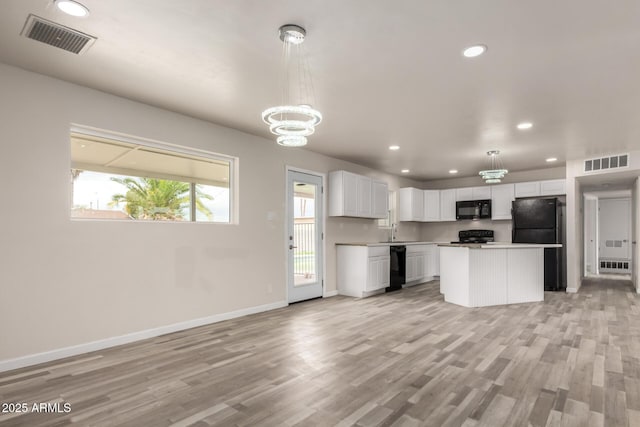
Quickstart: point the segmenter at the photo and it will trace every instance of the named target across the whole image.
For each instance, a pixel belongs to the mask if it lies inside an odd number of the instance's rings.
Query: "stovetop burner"
[[[459,231],[459,241],[450,243],[454,244],[466,244],[473,243],[482,244],[494,241],[494,230],[483,230],[475,229],[473,230],[463,230]]]

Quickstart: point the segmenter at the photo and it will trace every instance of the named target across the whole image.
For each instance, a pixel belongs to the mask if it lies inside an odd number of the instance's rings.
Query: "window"
[[[71,218],[76,219],[97,219],[228,223],[233,222],[233,187],[231,181],[237,159],[206,152],[156,143],[140,142],[126,138],[126,140],[77,132],[72,132],[70,137],[72,193]]]
[[[381,229],[390,229],[395,223],[396,225],[395,192],[390,190],[388,195],[389,199],[389,203],[388,204],[389,208],[386,218],[378,219],[378,227]]]

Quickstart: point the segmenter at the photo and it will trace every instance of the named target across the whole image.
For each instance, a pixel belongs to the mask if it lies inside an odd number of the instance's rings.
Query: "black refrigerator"
[[[564,220],[563,211],[564,206],[558,198],[534,198],[530,199],[516,199],[512,205],[512,217],[513,221],[512,238],[512,243],[563,243],[563,248],[544,248],[544,286],[546,291],[561,291],[566,289],[564,230]]]

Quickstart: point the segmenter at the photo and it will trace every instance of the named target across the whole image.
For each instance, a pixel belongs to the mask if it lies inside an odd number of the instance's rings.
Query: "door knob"
[[[289,245],[289,249],[293,249],[298,247],[297,246],[291,245]]]

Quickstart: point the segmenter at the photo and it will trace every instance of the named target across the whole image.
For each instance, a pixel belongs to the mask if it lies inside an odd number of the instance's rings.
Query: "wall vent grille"
[[[92,36],[31,14],[27,18],[26,22],[21,34],[26,37],[64,50],[75,54],[79,54],[83,53],[95,42],[96,38]]]
[[[604,272],[625,273],[630,272],[630,262],[627,260],[610,260],[600,259],[599,264],[600,262],[600,272]]]
[[[595,172],[612,169],[625,168],[629,166],[629,153],[625,154],[622,154],[590,159],[584,161],[584,172]]]

